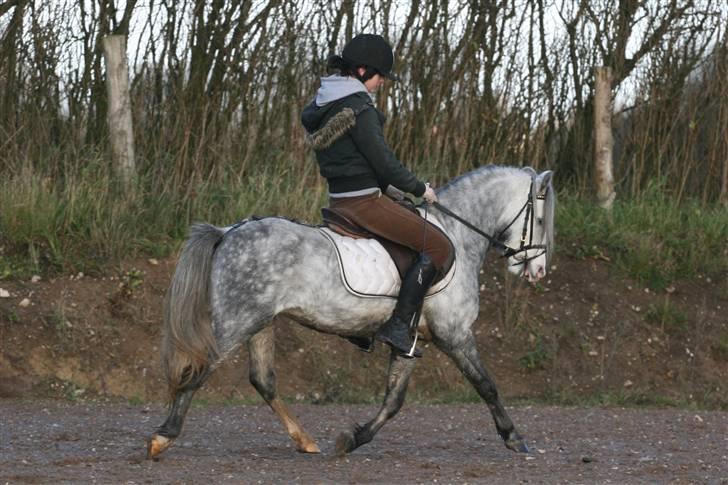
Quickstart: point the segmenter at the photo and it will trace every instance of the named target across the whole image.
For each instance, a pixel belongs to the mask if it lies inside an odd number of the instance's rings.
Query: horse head
[[[539,174],[529,167],[523,170],[531,175],[530,189],[527,194],[527,199],[516,216],[507,227],[507,236],[504,242],[508,249],[505,255],[508,260],[508,267],[510,272],[523,277],[530,283],[535,283],[546,276],[549,262],[553,253],[555,194],[551,183],[553,172],[548,170]]]

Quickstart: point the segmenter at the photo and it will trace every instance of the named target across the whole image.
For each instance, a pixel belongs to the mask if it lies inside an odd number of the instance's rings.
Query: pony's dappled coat
[[[150,457],[162,452],[179,433],[193,393],[225,357],[246,341],[251,353],[251,382],[280,417],[301,451],[319,450],[276,395],[270,324],[275,315],[285,315],[317,331],[345,336],[371,336],[389,316],[395,304],[391,298],[360,298],[349,293],[341,282],[335,250],[317,228],[276,217],[251,220],[227,230],[204,224],[194,226],[178,263],[166,301],[163,359],[172,400],[170,416],[149,442]],[[512,272],[536,279],[544,276],[553,248],[555,196],[549,171],[539,174],[532,170],[509,167],[484,167],[455,178],[437,192],[440,203],[486,233],[497,235],[509,247],[518,247],[523,226],[529,228],[528,239],[547,246],[545,253],[524,261],[511,256],[507,261]],[[441,221],[456,250],[458,270],[448,287],[425,302],[422,315],[436,346],[451,358],[489,405],[497,429],[509,448],[525,452],[526,446],[500,402],[495,387],[480,360],[471,329],[479,309],[479,272],[489,246],[487,240],[450,217],[440,216]],[[375,433],[400,408],[414,362],[392,354],[388,389],[382,408],[373,420],[342,435],[336,448],[345,453],[371,440]],[[540,197],[534,207],[534,224],[529,225],[520,212],[531,191]]]

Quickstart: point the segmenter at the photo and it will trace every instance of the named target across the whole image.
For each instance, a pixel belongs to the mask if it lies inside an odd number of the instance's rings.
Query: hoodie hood
[[[315,101],[316,105],[320,107],[358,92],[363,92],[369,94],[364,84],[356,78],[337,75],[330,76],[321,78],[321,85],[316,95]]]
[[[312,133],[320,128],[324,120],[330,117],[329,111],[336,109],[337,103],[335,102],[354,95],[371,101],[372,97],[368,92],[364,84],[355,78],[336,75],[321,78],[321,85],[314,99],[304,109],[301,116],[301,120],[303,125],[309,133]],[[346,128],[341,124],[336,124],[342,129],[349,129],[354,121],[354,112],[347,114],[342,112],[341,116],[346,118],[345,122]]]

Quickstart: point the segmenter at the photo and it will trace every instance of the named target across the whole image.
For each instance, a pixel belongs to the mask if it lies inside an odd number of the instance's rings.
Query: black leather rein
[[[507,258],[531,250],[543,250],[534,256],[528,257],[518,261],[513,265],[520,265],[538,257],[547,251],[547,246],[543,244],[533,244],[533,227],[534,223],[533,192],[533,182],[532,180],[527,201],[516,215],[506,227],[496,236],[489,235],[438,202],[431,203],[433,206],[441,212],[456,220],[478,234],[487,239],[494,248],[501,253],[502,257]],[[510,247],[503,243],[500,239],[505,232],[515,223],[524,210],[526,211],[519,249]],[[545,195],[538,195],[538,199],[545,199]],[[526,236],[529,235],[529,225],[530,227],[530,236],[527,244],[527,240]]]

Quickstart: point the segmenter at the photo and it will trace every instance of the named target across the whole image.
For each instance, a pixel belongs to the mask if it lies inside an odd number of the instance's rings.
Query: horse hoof
[[[515,439],[509,440],[505,443],[506,447],[517,453],[530,453],[530,449],[522,438]]]
[[[157,460],[158,455],[165,451],[171,444],[172,440],[163,436],[154,434],[147,444],[147,460]]]
[[[317,454],[321,452],[319,448],[315,442],[311,441],[305,443],[303,443],[297,446],[297,451],[301,452],[302,453],[306,453]]]
[[[350,452],[354,450],[356,446],[354,434],[350,432],[342,432],[338,437],[336,441],[335,452],[337,456],[343,456]]]

